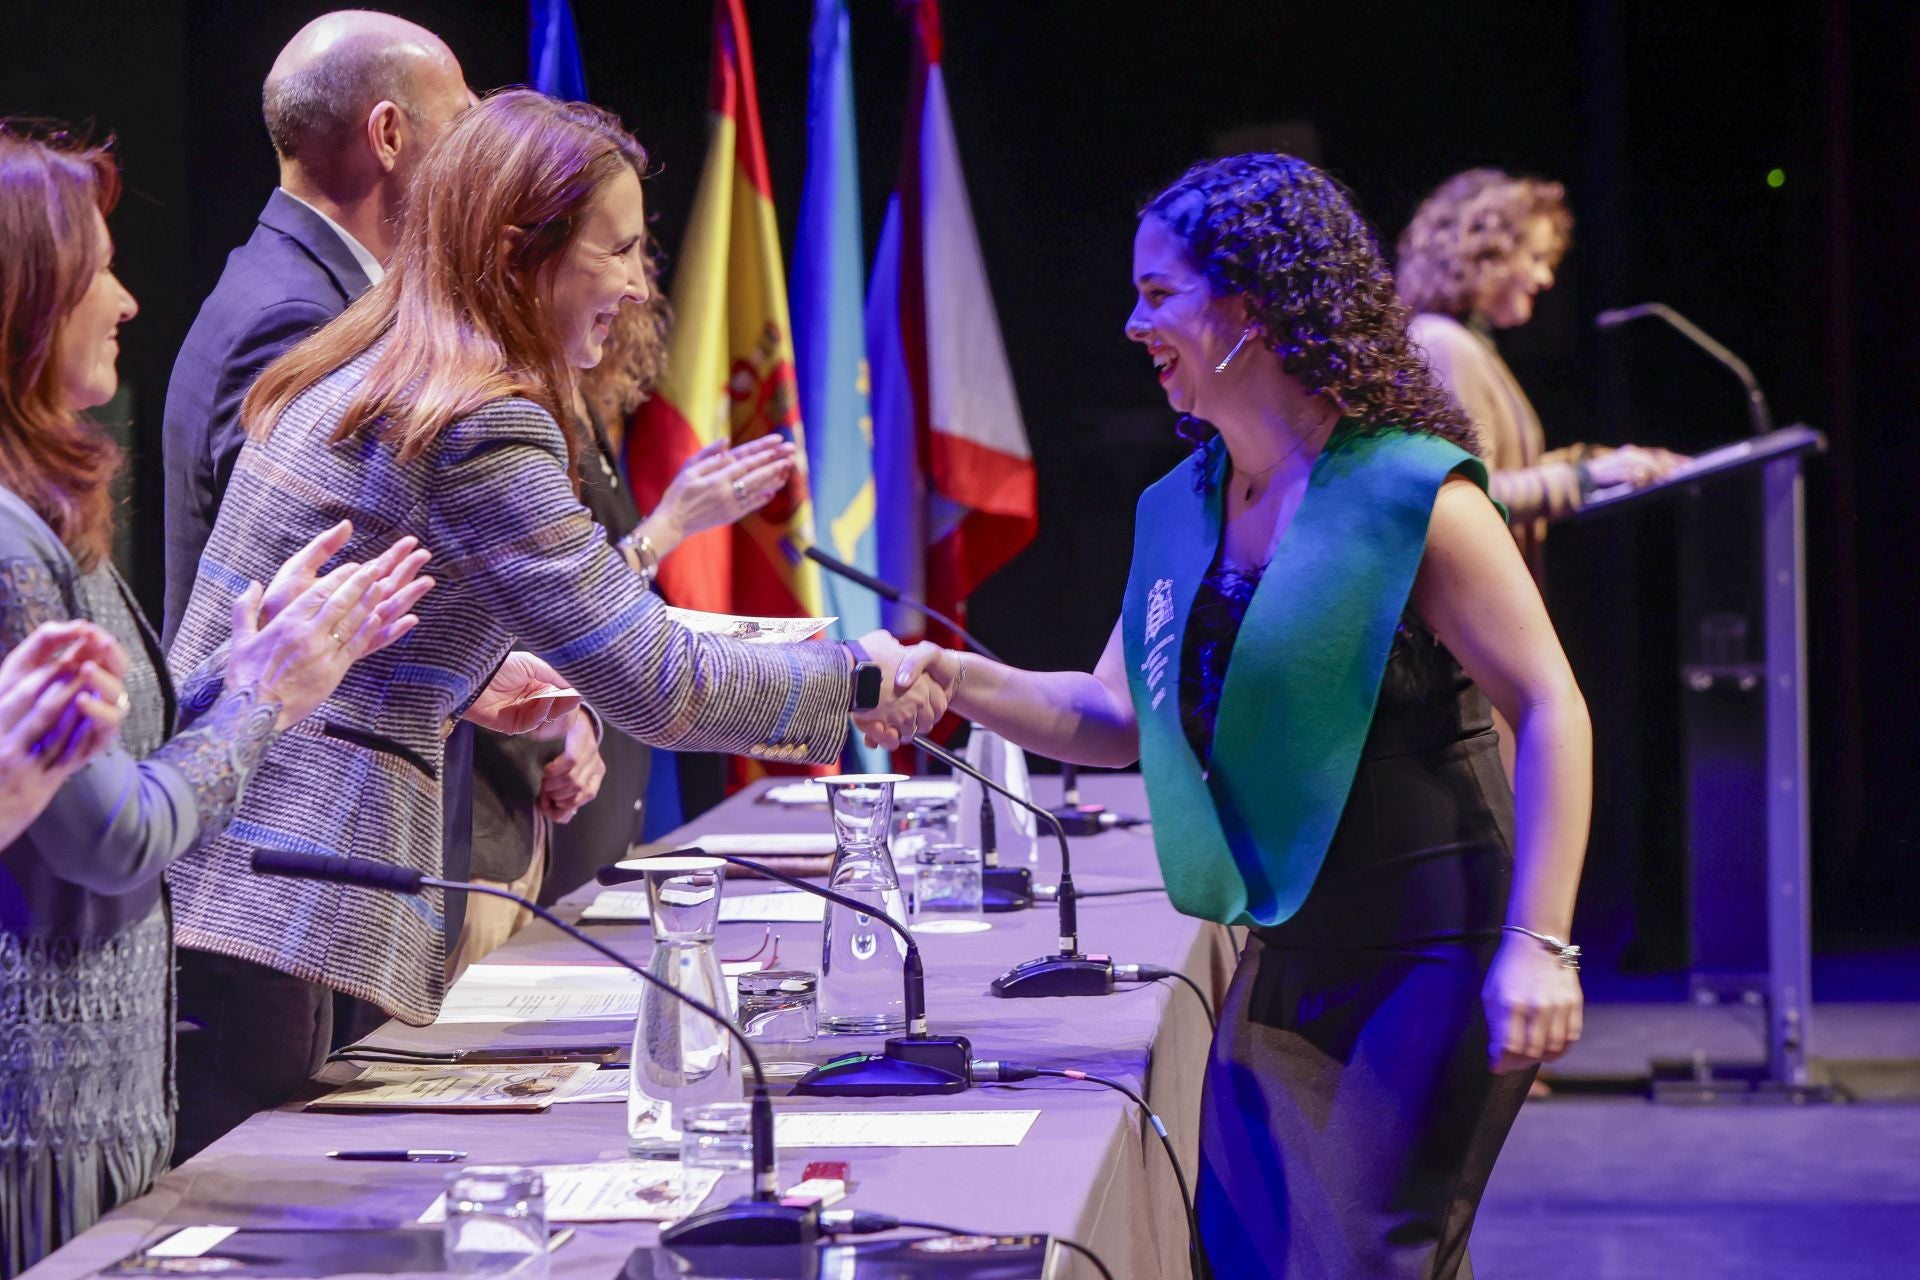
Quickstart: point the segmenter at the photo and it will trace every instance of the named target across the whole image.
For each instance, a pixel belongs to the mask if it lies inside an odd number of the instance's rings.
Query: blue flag
[[[530,81],[541,92],[563,100],[584,101],[587,95],[578,37],[569,0],[530,0]]]
[[[811,42],[807,164],[794,251],[791,304],[798,387],[806,438],[817,542],[830,554],[870,573],[876,570],[872,423],[864,323],[863,250],[854,123],[849,17],[843,0],[816,0]],[[824,574],[823,601],[826,612],[839,617],[841,635],[854,638],[880,626],[879,601],[863,588]]]

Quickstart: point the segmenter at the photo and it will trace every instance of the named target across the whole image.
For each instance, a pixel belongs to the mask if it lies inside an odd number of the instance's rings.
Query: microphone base
[[[857,1054],[835,1059],[819,1066],[798,1081],[789,1092],[801,1096],[868,1097],[920,1096],[959,1093],[970,1087],[971,1044],[964,1036],[903,1036],[889,1039],[882,1054]]]
[[[697,1213],[661,1230],[659,1239],[663,1245],[715,1246],[720,1245],[810,1245],[820,1238],[818,1205],[796,1206],[773,1200],[742,1199]]]
[[[1032,874],[1030,869],[1022,867],[989,867],[982,870],[982,909],[984,913],[1003,913],[1029,909],[1033,904]]]
[[[1073,955],[1047,957],[1022,962],[993,980],[990,988],[993,995],[1005,998],[1034,998],[1099,996],[1111,993],[1114,988],[1114,968],[1110,959]]]

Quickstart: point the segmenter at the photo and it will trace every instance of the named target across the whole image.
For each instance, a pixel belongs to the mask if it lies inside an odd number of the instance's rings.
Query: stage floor
[[[1920,1274],[1920,1158],[1920,1004],[1879,1002],[1816,1004],[1811,1045],[1818,1065],[1833,1064],[1837,1076],[1862,1085],[1855,1104],[1690,1106],[1654,1104],[1643,1091],[1650,1060],[1687,1060],[1697,1048],[1716,1063],[1759,1062],[1765,1056],[1759,1011],[1735,1006],[1625,1003],[1591,1004],[1583,1042],[1558,1066],[1564,1083],[1554,1096],[1526,1104],[1496,1169],[1473,1234],[1474,1269],[1481,1280],[1753,1280],[1849,1280]]]

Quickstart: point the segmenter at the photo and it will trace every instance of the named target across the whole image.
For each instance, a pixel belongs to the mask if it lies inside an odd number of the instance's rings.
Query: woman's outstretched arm
[[[1121,633],[1117,622],[1093,673],[1073,671],[1035,672],[988,660],[977,654],[943,650],[929,644],[915,646],[902,661],[896,678],[904,689],[921,670],[948,692],[951,710],[1021,746],[1055,759],[1093,766],[1122,767],[1137,762],[1139,752],[1138,726],[1127,682]]]

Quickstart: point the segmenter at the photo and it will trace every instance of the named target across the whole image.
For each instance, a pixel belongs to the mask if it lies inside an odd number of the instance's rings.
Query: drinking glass
[[[539,1170],[512,1166],[471,1166],[448,1174],[443,1232],[444,1260],[449,1271],[469,1276],[514,1277],[518,1280],[544,1280],[548,1275],[548,1238],[543,1178]]]

